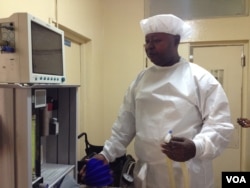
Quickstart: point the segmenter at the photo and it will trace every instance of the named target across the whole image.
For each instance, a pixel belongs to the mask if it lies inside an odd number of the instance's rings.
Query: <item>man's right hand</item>
[[[104,164],[108,164],[108,160],[104,157],[105,156],[101,154],[97,154],[92,157],[95,158],[99,160],[103,161]]]
[[[108,165],[108,160],[104,157],[105,156],[101,154],[97,154],[92,157],[91,158],[95,158],[104,162],[102,163],[106,165],[107,163]],[[86,164],[85,164],[82,168],[79,173],[80,179],[83,181],[84,178],[86,173]],[[86,159],[86,163],[90,160],[90,158],[88,158]]]

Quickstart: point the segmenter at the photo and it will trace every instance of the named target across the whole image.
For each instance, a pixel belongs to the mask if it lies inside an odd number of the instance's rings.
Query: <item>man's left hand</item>
[[[162,149],[162,152],[167,155],[170,159],[175,160],[173,161],[183,162],[187,161],[195,156],[196,152],[196,148],[194,142],[191,140],[184,137],[172,137],[169,143],[164,143],[161,145]]]

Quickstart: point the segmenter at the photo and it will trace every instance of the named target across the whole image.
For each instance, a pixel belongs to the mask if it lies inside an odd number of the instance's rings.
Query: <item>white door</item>
[[[232,116],[232,121],[235,127],[234,135],[228,147],[221,156],[214,160],[214,166],[215,180],[216,188],[221,188],[221,172],[226,171],[240,171],[241,146],[240,143],[241,134],[240,129],[236,121],[238,117],[241,117],[242,101],[242,77],[243,71],[241,58],[244,51],[244,45],[231,45],[209,46],[191,46],[191,53],[194,63],[198,64],[210,71],[221,83],[228,97],[230,105]]]

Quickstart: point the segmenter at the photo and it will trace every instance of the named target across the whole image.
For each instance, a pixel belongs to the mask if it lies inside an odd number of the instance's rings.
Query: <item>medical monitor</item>
[[[0,83],[11,83],[56,84],[62,84],[65,80],[64,43],[64,32],[56,27],[45,22],[35,17],[28,13],[15,13],[7,18],[0,19],[0,51],[1,49],[0,58]]]

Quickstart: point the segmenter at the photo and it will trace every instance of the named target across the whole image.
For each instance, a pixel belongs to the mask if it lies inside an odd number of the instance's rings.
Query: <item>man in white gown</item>
[[[186,187],[183,176],[185,175],[181,167],[184,161],[188,179],[188,187],[193,188],[213,188],[213,177],[212,160],[216,157],[221,154],[228,144],[234,128],[231,122],[230,111],[227,97],[221,85],[208,71],[193,63],[188,62],[178,55],[178,47],[180,40],[186,37],[190,34],[190,28],[184,21],[173,15],[158,15],[142,20],[140,23],[142,30],[145,35],[145,50],[148,57],[154,64],[154,65],[141,72],[129,87],[125,95],[123,103],[120,109],[119,114],[112,128],[112,136],[105,142],[103,151],[94,157],[107,163],[113,161],[118,157],[126,154],[126,148],[133,139],[135,139],[134,145],[136,156],[138,159],[134,171],[134,187],[161,188],[171,187],[171,183],[170,172],[172,171],[175,183],[177,188]],[[164,138],[170,129],[173,133],[173,136],[169,143],[164,142]],[[166,158],[172,161],[172,166],[167,165]]]

